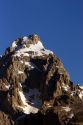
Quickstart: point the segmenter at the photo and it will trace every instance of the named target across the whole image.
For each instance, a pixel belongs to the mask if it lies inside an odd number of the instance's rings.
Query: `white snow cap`
[[[18,38],[16,42],[15,40],[12,44],[12,49],[13,47],[15,52],[14,56],[18,56],[18,57],[22,55],[25,56],[30,56],[30,53],[28,52],[32,52],[33,53],[32,56],[41,56],[46,55],[53,54],[53,52],[49,50],[45,49],[41,41],[40,42],[40,37],[38,35],[34,34],[35,35],[29,35],[28,37],[26,36],[23,37],[19,43],[19,39]]]

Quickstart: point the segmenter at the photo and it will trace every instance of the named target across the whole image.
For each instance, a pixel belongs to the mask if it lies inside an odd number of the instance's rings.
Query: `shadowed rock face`
[[[45,113],[47,114],[43,115],[42,113],[32,114],[26,116],[22,119],[17,122],[18,125],[23,125],[27,124],[34,125],[34,124],[39,125],[61,125],[59,121],[58,116],[55,112],[54,114],[53,111],[49,111]]]
[[[74,85],[71,81],[69,77],[69,75],[65,69],[62,63],[56,56],[52,51],[45,49],[38,35],[29,35],[28,37],[24,37],[17,39],[12,43],[11,47],[7,48],[4,55],[0,58],[0,112],[0,125],[36,125],[68,125],[82,125],[83,123],[83,89],[78,85]]]

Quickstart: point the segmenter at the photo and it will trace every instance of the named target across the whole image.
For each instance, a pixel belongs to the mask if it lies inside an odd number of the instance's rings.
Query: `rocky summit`
[[[2,56],[0,56],[0,125],[83,125],[83,87],[80,87],[80,85],[76,85],[71,81],[68,73],[64,67],[63,64],[57,56],[51,51],[46,49],[43,45],[39,36],[34,34],[28,36],[22,37],[15,40],[10,47],[6,49],[6,50]]]

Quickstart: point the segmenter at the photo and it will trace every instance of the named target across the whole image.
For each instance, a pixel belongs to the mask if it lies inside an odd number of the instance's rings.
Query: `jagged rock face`
[[[81,125],[83,122],[83,88],[81,88],[77,85],[76,87],[71,81],[69,77],[69,75],[65,69],[62,63],[56,56],[52,51],[45,49],[41,41],[40,42],[40,37],[36,35],[29,35],[31,36],[20,38],[18,39],[13,42],[11,47],[7,48],[4,55],[0,58],[0,108],[3,113],[7,112],[5,116],[10,117],[10,120],[7,120],[9,118],[3,117],[2,118],[3,115],[1,111],[0,116],[2,122],[5,118],[9,123],[3,123],[3,121],[1,125],[10,125],[14,124],[19,125],[25,125],[26,123],[29,125],[34,125],[34,123],[44,125],[72,125],[76,123],[77,124]]]
[[[9,116],[7,116],[9,115],[5,113],[0,111],[0,125],[14,125],[12,118]]]

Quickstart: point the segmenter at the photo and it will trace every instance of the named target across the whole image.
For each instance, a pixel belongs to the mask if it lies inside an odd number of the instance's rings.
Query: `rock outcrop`
[[[3,56],[0,57],[0,125],[36,125],[67,125],[82,125],[83,123],[83,88],[78,85],[75,85],[70,79],[69,75],[64,67],[62,63],[52,51],[45,49],[38,35],[31,35],[27,37],[18,38],[13,42],[11,47],[7,48]]]

